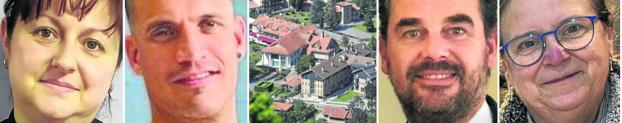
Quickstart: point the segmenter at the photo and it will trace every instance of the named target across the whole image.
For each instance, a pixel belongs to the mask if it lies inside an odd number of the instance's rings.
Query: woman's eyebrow
[[[39,16],[42,17],[49,19],[52,24],[53,25],[57,27],[60,32],[60,33],[64,32],[65,29],[63,25],[61,20],[58,20],[58,19],[47,14],[44,13]]]
[[[108,37],[113,36],[108,34],[112,31],[110,31],[103,29],[87,28],[85,30],[81,31],[82,32],[78,35],[81,37],[91,34],[94,34],[99,33]]]
[[[109,31],[100,29],[90,28],[86,28],[85,30],[81,31],[81,34],[80,32],[79,37],[86,37],[87,35],[96,34],[100,34],[104,35],[108,37],[110,37],[113,35],[107,35],[113,31]],[[109,44],[114,44],[112,40],[107,41],[105,40],[99,40],[100,43],[104,44],[104,42],[111,43]],[[119,48],[115,46],[114,48],[117,49]]]

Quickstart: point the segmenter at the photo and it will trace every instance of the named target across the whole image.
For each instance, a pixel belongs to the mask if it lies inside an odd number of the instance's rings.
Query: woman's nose
[[[543,63],[546,66],[555,66],[559,65],[569,58],[569,55],[565,48],[559,44],[554,36],[548,36],[546,39],[547,44],[548,42],[548,46],[545,50],[543,56],[544,54]]]

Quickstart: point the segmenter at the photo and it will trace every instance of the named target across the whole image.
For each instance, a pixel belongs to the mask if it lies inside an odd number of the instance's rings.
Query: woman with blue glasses
[[[502,68],[510,89],[509,93],[501,110],[501,122],[533,122],[544,123],[557,122],[568,123],[619,122],[619,79],[618,60],[614,60],[614,44],[617,40],[617,34],[613,28],[613,22],[618,16],[618,1],[592,0],[501,0],[501,50]]]

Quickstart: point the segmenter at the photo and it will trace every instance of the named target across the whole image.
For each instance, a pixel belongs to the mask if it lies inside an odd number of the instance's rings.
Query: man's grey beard
[[[451,97],[447,105],[441,108],[435,108],[429,107],[429,105],[422,101],[422,97],[418,97],[412,85],[414,78],[412,74],[407,75],[408,80],[407,89],[406,93],[402,94],[395,92],[401,104],[403,110],[409,122],[416,123],[452,123],[465,117],[466,117],[469,112],[475,108],[475,101],[478,99],[479,95],[478,93],[483,93],[482,87],[485,86],[485,82],[480,81],[487,81],[486,77],[489,73],[482,75],[482,73],[476,73],[471,76],[467,78],[464,69],[460,66],[455,66],[459,69],[456,75],[459,79],[459,91],[456,96]],[[476,85],[476,89],[472,92],[467,91],[464,86],[467,79],[473,79],[468,82],[480,82]],[[390,76],[390,81],[396,81]],[[486,68],[482,67],[484,70],[488,70]]]
[[[416,123],[441,123],[443,122],[452,123],[466,116],[466,115],[474,104],[474,96],[463,88],[461,86],[458,94],[450,99],[449,104],[441,108],[434,108],[430,107],[421,100],[421,97],[417,97],[411,87],[407,90],[414,93],[408,93],[402,96],[398,96],[403,110],[407,117],[409,122]]]

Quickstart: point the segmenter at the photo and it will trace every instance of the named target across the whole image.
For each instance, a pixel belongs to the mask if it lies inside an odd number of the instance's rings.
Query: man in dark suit
[[[388,75],[405,114],[409,122],[476,122],[480,123],[491,122],[496,122],[497,108],[496,103],[485,92],[491,68],[495,68],[497,63],[496,8],[496,0],[380,0],[381,32],[380,49],[382,64],[382,71]]]

